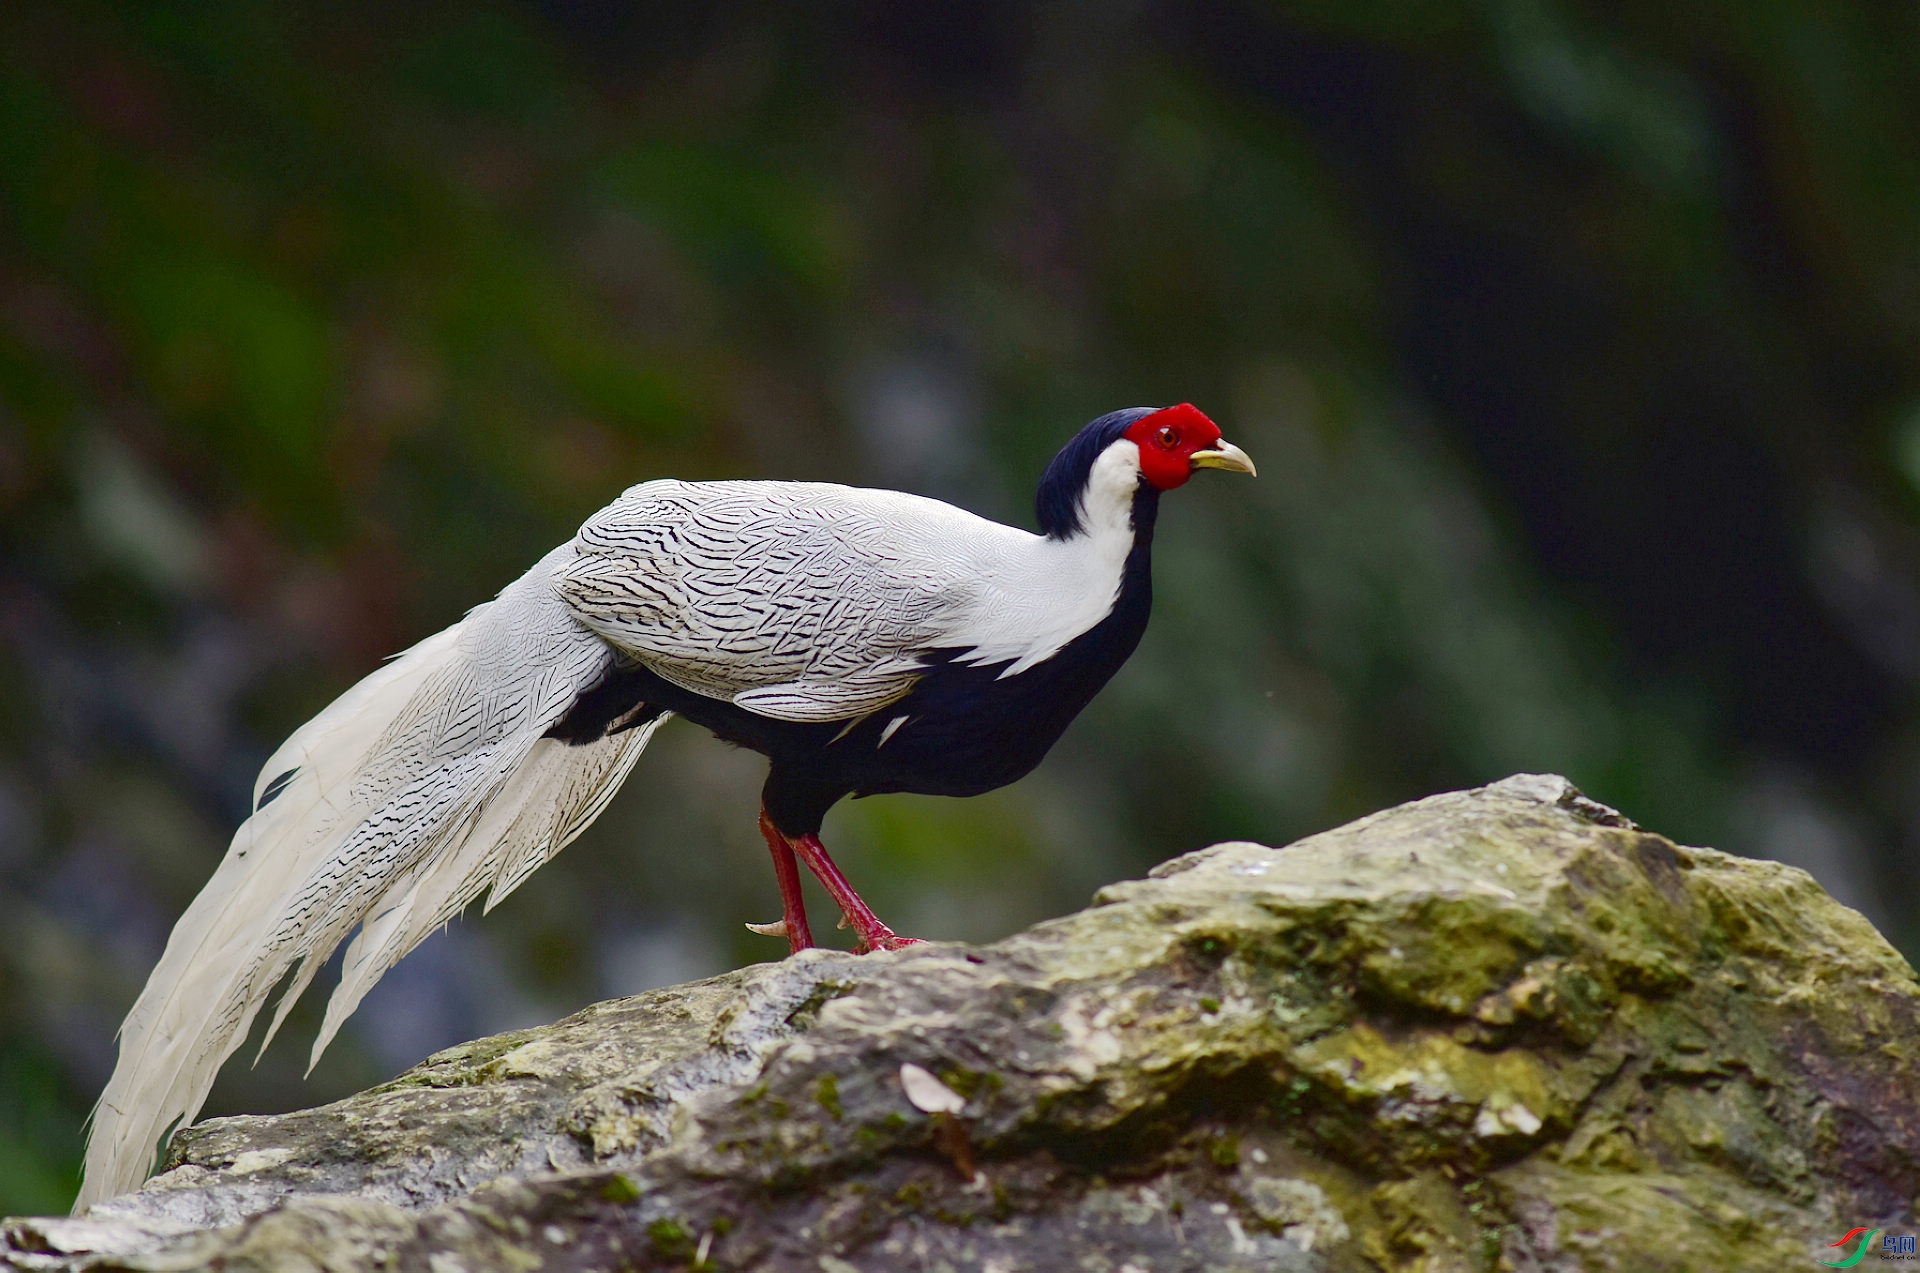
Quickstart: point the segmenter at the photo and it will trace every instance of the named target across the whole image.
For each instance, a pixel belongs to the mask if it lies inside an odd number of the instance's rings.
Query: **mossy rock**
[[[46,1269],[462,1269],[967,1270],[1168,1273],[1175,1270],[1769,1270],[1812,1267],[1848,1229],[1911,1227],[1920,1168],[1920,987],[1910,966],[1864,921],[1795,869],[1672,844],[1543,775],[1407,804],[1282,849],[1223,843],[1101,892],[1092,907],[984,948],[932,945],[867,958],[821,951],[591,1008],[556,1025],[449,1050],[387,1085],[324,1108],[277,1117],[214,1120],[177,1136],[168,1169],[142,1190],[71,1220],[14,1220],[0,1234],[0,1263]],[[967,1101],[960,1114],[925,1115],[905,1096],[902,1065],[921,1066]]]

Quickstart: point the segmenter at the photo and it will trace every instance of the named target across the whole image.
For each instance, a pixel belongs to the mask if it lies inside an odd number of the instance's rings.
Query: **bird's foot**
[[[843,912],[838,927],[851,927],[856,934],[855,954],[894,950],[922,943],[919,939],[898,936],[876,916],[853,889],[814,834],[791,840],[778,830],[763,808],[759,824],[773,858],[783,902],[783,919],[769,924],[746,924],[751,931],[768,936],[786,936],[794,954],[813,945],[801,893],[798,864],[804,861]]]
[[[898,936],[883,924],[875,920],[875,931],[861,931],[860,939],[854,948],[854,953],[861,954],[902,949],[913,945],[926,944],[923,939]]]
[[[852,906],[843,908],[841,917],[836,927],[841,929],[854,928],[858,940],[854,947],[854,953],[861,954],[900,949],[913,945],[925,944],[922,939],[898,936],[873,913],[856,894],[852,896]]]
[[[874,954],[874,950],[903,950],[907,947],[923,947],[928,944],[919,937],[898,937],[891,932],[883,937],[876,937],[871,945],[863,939],[852,951],[856,954]]]

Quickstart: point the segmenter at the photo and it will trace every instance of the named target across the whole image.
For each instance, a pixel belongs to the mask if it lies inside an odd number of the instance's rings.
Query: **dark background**
[[[1526,770],[1553,770],[1674,837],[1799,863],[1915,950],[1920,746],[1920,8],[1765,0],[759,5],[16,2],[0,17],[0,1213],[64,1209],[74,1186],[81,1120],[112,1064],[112,1033],[181,910],[214,867],[271,746],[377,662],[489,596],[626,485],[654,476],[827,478],[916,489],[1022,525],[1044,459],[1086,419],[1117,406],[1195,401],[1259,460],[1261,478],[1198,480],[1165,505],[1154,624],[1141,651],[1031,779],[977,801],[887,798],[841,806],[827,840],[882,915],[919,936],[985,940],[1082,904],[1096,886],[1223,837],[1282,842],[1400,800]],[[762,762],[669,726],[600,824],[496,913],[437,936],[386,979],[309,1082],[299,1076],[316,1013],[304,1009],[259,1067],[230,1066],[209,1113],[309,1105],[388,1075],[448,1043],[780,952],[739,926],[779,910],[753,820]]]

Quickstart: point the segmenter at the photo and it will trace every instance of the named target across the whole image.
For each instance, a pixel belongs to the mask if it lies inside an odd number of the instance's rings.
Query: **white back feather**
[[[880,710],[911,691],[929,650],[962,651],[962,663],[1008,663],[1005,675],[1020,672],[1048,658],[1111,612],[1133,542],[1132,500],[1139,483],[1138,447],[1123,439],[1096,460],[1080,507],[1084,533],[1061,541],[1034,535],[921,496],[819,483],[654,481],[633,487],[581,526],[575,556],[555,573],[555,586],[581,621],[669,682],[775,719],[814,722],[847,720]]]

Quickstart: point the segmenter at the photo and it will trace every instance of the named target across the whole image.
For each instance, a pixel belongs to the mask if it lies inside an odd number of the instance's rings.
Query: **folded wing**
[[[924,653],[954,646],[981,600],[986,574],[980,566],[1012,531],[933,500],[825,484],[658,481],[635,487],[584,525],[574,543],[576,556],[556,577],[556,588],[581,622],[661,676],[685,688],[778,719],[804,722],[843,720],[871,713],[905,695],[923,670]]]

